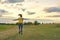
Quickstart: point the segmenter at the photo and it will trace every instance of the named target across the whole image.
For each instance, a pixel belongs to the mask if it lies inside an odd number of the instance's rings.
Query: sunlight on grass
[[[56,24],[43,24],[39,25],[24,25],[24,30],[23,28],[24,32],[23,30],[23,35],[21,35],[17,33],[14,35],[4,39],[5,40],[60,40],[60,27],[56,27]],[[17,29],[17,31],[18,31],[18,30]]]

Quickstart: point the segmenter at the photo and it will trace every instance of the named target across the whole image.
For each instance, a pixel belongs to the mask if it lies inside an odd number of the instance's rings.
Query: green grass
[[[60,27],[56,27],[57,24],[43,24],[39,25],[24,25],[24,30],[23,28],[24,32],[23,30],[23,35],[21,35],[17,33],[16,34],[5,39],[3,40],[60,40]],[[1,29],[1,28],[0,27],[0,29]]]
[[[16,25],[0,25],[0,31],[3,31],[9,29],[16,27]]]

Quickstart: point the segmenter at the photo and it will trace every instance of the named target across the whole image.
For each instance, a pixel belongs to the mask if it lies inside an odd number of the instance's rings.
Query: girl
[[[18,19],[18,23],[19,33],[22,33],[23,25],[23,23],[22,14],[18,14],[19,18]]]

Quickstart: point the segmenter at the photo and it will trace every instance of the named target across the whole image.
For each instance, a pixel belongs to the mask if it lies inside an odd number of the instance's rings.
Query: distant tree
[[[39,24],[36,20],[34,23],[34,25],[39,25],[40,23]]]
[[[24,21],[24,25],[27,25],[26,21],[25,23]]]
[[[51,23],[54,24],[56,23]]]
[[[28,23],[24,23],[24,25],[32,25],[34,23],[30,22],[26,22]]]
[[[43,23],[42,22],[42,24],[43,24]]]
[[[17,21],[16,26],[18,23]]]
[[[28,25],[31,25],[32,23],[33,22],[28,22]]]

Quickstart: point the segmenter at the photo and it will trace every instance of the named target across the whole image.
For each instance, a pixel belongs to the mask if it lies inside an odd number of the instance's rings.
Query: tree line
[[[22,24],[27,25],[37,25],[41,24],[37,22],[39,21],[34,21],[34,23],[30,22],[26,22],[28,23],[25,22]],[[0,23],[0,25],[18,25],[18,23],[14,24],[10,23]]]

